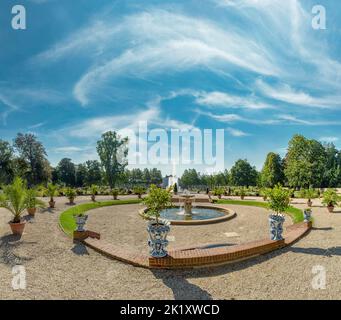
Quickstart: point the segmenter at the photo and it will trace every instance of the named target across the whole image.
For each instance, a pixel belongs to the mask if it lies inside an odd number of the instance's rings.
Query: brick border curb
[[[252,258],[293,244],[309,232],[312,227],[312,222],[302,222],[289,226],[286,230],[283,240],[275,241],[267,239],[259,240],[237,245],[229,246],[215,246],[211,244],[198,247],[181,248],[170,250],[168,256],[160,259],[150,257],[146,254],[141,254],[123,249],[122,247],[108,243],[100,239],[99,234],[87,230],[87,237],[79,240],[86,245],[107,256],[132,265],[152,269],[173,269],[196,268],[217,266],[225,264],[232,263]]]

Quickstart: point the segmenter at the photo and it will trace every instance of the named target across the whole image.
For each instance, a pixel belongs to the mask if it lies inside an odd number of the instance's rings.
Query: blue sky
[[[96,158],[95,144],[103,131],[137,127],[138,120],[147,120],[151,127],[174,128],[225,129],[225,162],[227,169],[239,158],[246,158],[260,169],[267,153],[271,150],[284,155],[288,140],[296,132],[315,139],[334,142],[341,149],[339,128],[341,123],[341,5],[340,1],[251,0],[164,1],[54,0],[21,0],[27,11],[27,30],[21,31],[11,29],[11,9],[18,1],[1,0],[0,7],[0,138],[12,141],[17,132],[34,132],[46,147],[50,161],[54,165],[63,157],[69,157],[77,163]],[[316,4],[324,5],[327,13],[327,30],[314,30],[311,25],[313,15],[310,10]],[[162,167],[164,173],[170,173],[170,167]]]

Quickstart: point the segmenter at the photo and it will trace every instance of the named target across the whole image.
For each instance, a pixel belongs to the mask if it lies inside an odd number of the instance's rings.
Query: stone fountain
[[[179,195],[180,202],[182,199],[184,210],[184,214],[187,215],[192,215],[192,207],[193,199],[195,196],[190,194],[189,191],[186,190],[183,194]]]

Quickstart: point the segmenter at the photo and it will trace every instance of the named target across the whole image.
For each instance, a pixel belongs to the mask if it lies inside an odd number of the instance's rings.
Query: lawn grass
[[[74,214],[80,214],[93,209],[109,206],[117,205],[132,204],[136,204],[141,203],[142,199],[130,199],[128,200],[114,200],[97,202],[87,203],[82,204],[72,207],[61,213],[59,220],[59,224],[61,228],[67,235],[72,236],[74,230],[76,230],[76,224],[74,218]]]
[[[266,202],[262,202],[243,200],[230,200],[221,199],[223,200],[218,200],[214,203],[221,204],[229,204],[236,205],[253,206],[268,209],[268,205]],[[292,206],[289,206],[287,210],[284,212],[287,214],[292,218],[294,224],[295,223],[301,222],[305,219],[304,218],[302,210],[299,209]]]

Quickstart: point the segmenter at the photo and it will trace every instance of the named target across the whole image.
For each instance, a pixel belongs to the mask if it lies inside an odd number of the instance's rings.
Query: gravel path
[[[23,237],[19,240],[11,236],[7,223],[11,217],[5,210],[0,209],[0,299],[7,299],[187,299],[339,299],[341,295],[341,249],[340,245],[341,235],[341,208],[335,214],[329,214],[326,209],[316,206],[312,209],[315,220],[314,231],[291,247],[287,248],[246,261],[217,268],[180,271],[171,271],[163,270],[153,271],[128,265],[107,258],[84,246],[76,245],[58,229],[58,216],[67,207],[65,199],[58,199],[57,208],[54,212],[45,211],[37,213],[34,222],[28,222]],[[267,213],[263,209],[239,206],[227,206],[237,210],[238,217],[220,225],[216,224],[195,233],[202,243],[213,242],[227,242],[232,243],[267,236]],[[93,228],[98,227],[105,237],[119,238],[119,231],[126,236],[127,226],[126,221],[134,221],[141,229],[137,239],[130,238],[131,243],[144,250],[146,238],[143,234],[143,223],[138,219],[133,219],[127,205],[108,210],[98,209],[89,219],[89,227]],[[23,290],[13,290],[11,286],[12,276],[11,267],[16,264],[23,264],[26,269],[27,288]],[[312,268],[318,265],[326,269],[326,287],[323,291],[313,289],[311,283],[314,276]],[[192,242],[191,233],[183,232],[178,225],[171,233],[177,242]],[[237,238],[223,237],[222,232],[236,232],[241,236]],[[245,215],[252,215],[253,224],[244,226]],[[114,215],[121,217],[111,228],[109,223],[115,220]],[[76,199],[78,203],[88,201],[84,196]],[[300,208],[304,207],[303,201],[294,204]],[[132,209],[137,206],[129,205]]]

